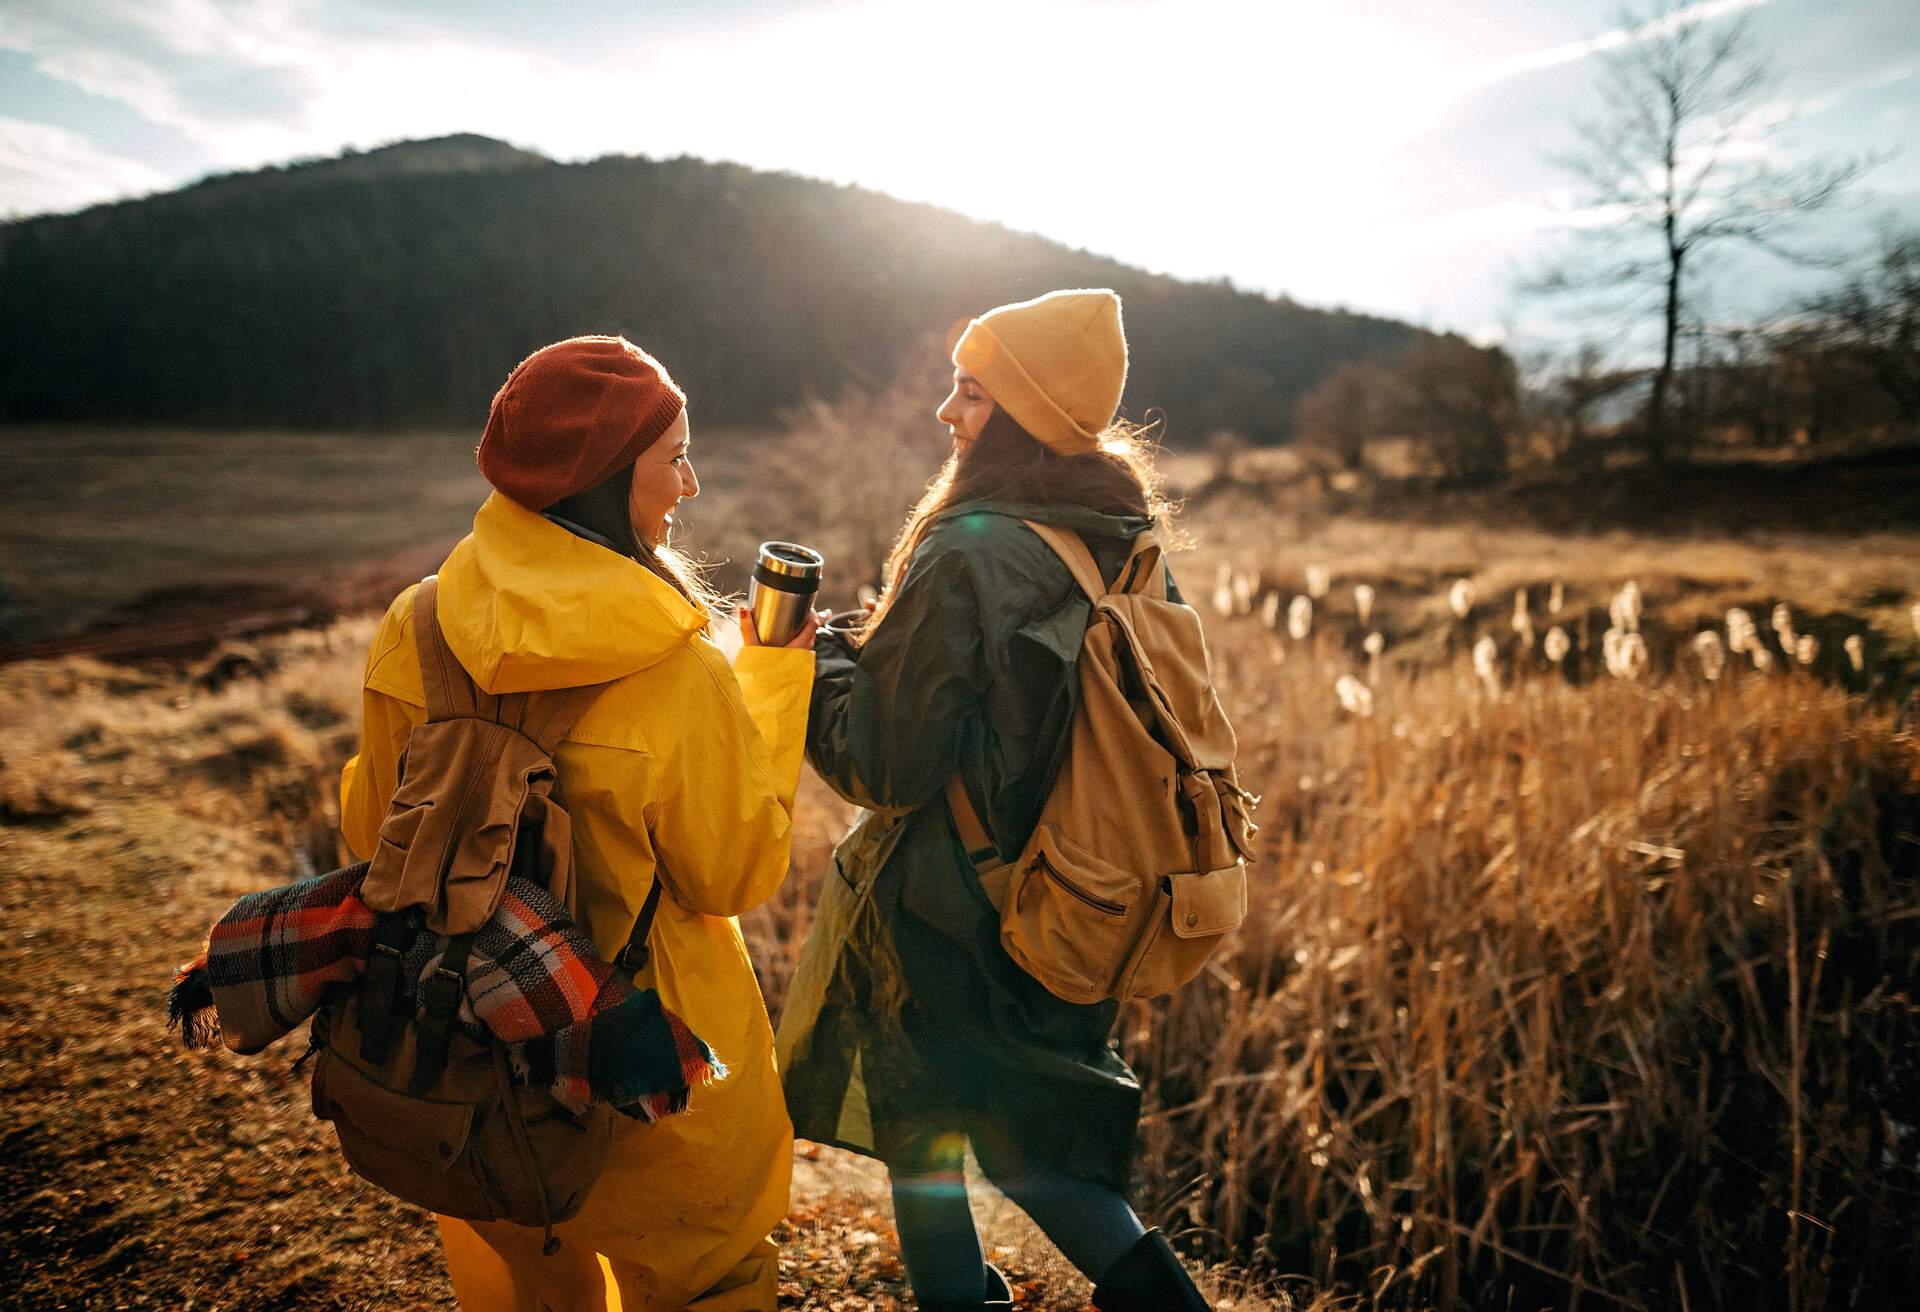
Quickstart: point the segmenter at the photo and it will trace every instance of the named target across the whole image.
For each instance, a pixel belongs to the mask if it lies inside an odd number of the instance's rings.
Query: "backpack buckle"
[[[418,1025],[414,1072],[409,1088],[414,1097],[424,1096],[439,1079],[445,1068],[458,1005],[465,991],[465,974],[471,935],[462,935],[447,939],[441,960],[422,985],[423,1006]]]
[[[629,941],[615,958],[614,964],[632,976],[636,976],[650,965],[651,952],[648,945],[642,941]]]
[[[395,1027],[395,1011],[400,1001],[404,947],[411,939],[411,928],[404,915],[380,912],[375,921],[375,940],[364,978],[360,1015],[361,1037],[360,1052],[363,1059],[376,1064],[384,1062],[390,1053]]]
[[[423,986],[425,1004],[430,1014],[443,1015],[450,1018],[456,1009],[464,983],[462,975],[450,970],[443,964],[435,968]]]

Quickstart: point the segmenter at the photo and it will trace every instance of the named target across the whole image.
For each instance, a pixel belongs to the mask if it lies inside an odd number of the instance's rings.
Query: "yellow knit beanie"
[[[1091,452],[1116,414],[1126,378],[1127,356],[1119,297],[1108,288],[1053,291],[1035,299],[998,307],[971,321],[953,348],[952,362],[978,380],[990,397],[1032,436],[1055,451],[1070,455]]]

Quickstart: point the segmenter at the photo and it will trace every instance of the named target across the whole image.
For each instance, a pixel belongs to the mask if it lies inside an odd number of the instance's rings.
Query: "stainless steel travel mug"
[[[818,591],[824,560],[819,553],[797,543],[767,542],[760,546],[749,589],[748,604],[757,636],[765,646],[783,646],[798,633]]]

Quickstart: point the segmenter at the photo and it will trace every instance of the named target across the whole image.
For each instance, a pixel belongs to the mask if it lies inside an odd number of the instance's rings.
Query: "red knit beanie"
[[[656,360],[620,336],[579,336],[544,347],[517,365],[496,394],[477,454],[479,469],[489,483],[524,508],[537,512],[568,496],[595,486],[632,462],[672,425],[685,407],[685,395]]]

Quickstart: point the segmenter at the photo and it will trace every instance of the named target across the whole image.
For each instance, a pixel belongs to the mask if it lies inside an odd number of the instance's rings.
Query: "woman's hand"
[[[827,618],[828,612],[810,610],[794,637],[783,645],[787,648],[810,651],[814,645],[815,636],[822,622]],[[749,610],[743,606],[737,608],[737,616],[744,646],[763,646]]]

